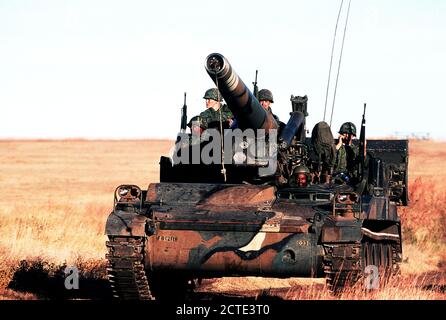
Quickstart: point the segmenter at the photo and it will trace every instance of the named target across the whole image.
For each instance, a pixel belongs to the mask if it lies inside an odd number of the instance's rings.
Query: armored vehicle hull
[[[311,141],[305,137],[306,98],[305,109],[296,110],[293,104],[293,112],[288,124],[279,135],[278,169],[269,175],[258,175],[258,168],[266,166],[264,161],[256,161],[252,164],[227,163],[224,176],[220,164],[184,164],[162,156],[160,163],[160,183],[151,183],[145,191],[134,185],[120,185],[115,192],[114,209],[108,218],[106,226],[107,241],[108,276],[116,297],[127,299],[153,299],[172,298],[173,292],[181,295],[192,289],[198,279],[228,276],[299,277],[326,277],[328,288],[335,293],[367,276],[376,275],[382,285],[389,276],[397,273],[402,254],[400,220],[397,213],[397,205],[407,205],[407,141],[391,141],[371,140],[367,142],[368,159],[360,184],[352,185],[345,183],[311,183],[302,187],[280,181],[293,179],[279,171],[288,165],[297,166],[311,161],[307,154],[312,148]],[[239,122],[246,128],[276,130],[278,126],[273,117],[262,109],[256,99],[233,71],[223,56],[215,54],[206,58],[206,69],[218,87]],[[180,145],[176,152],[184,152],[190,149],[191,145]]]

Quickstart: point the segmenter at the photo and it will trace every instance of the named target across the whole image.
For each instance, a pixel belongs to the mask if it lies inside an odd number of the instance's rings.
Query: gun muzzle
[[[241,129],[277,129],[278,125],[271,113],[266,111],[241,79],[236,73],[225,57],[218,53],[212,53],[205,59],[205,68],[209,75],[216,85],[225,101],[237,120],[238,124]]]

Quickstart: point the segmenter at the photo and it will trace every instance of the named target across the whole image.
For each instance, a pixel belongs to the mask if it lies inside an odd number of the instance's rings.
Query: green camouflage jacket
[[[213,128],[218,128],[220,127],[219,123],[220,119],[220,110],[216,111],[214,109],[210,108],[202,112],[199,116],[200,127],[204,129]],[[229,120],[234,118],[234,117],[228,106],[224,103],[221,107],[221,113],[223,125],[223,128],[229,128]]]
[[[340,173],[344,173],[348,174],[353,177],[357,176],[358,172],[357,173],[358,168],[359,158],[359,150],[358,146],[352,145],[342,145],[340,149],[337,150],[335,163],[334,170],[335,174]]]

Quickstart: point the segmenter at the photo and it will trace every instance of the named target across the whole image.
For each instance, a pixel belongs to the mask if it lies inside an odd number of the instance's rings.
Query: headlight
[[[137,201],[141,200],[141,194],[142,194],[141,190],[138,186],[134,185],[120,185],[115,191],[115,199],[121,201],[129,202],[130,201]]]
[[[339,203],[346,204],[350,204],[357,203],[359,199],[359,196],[355,193],[347,193],[345,194],[338,194],[336,197],[336,202]]]
[[[125,188],[120,188],[118,192],[121,197],[122,197],[126,196],[129,192],[129,189]]]

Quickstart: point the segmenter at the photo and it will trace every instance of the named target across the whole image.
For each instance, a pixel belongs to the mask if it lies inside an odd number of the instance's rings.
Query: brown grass
[[[105,238],[104,231],[106,219],[113,206],[113,191],[121,183],[137,184],[145,188],[150,181],[159,181],[158,163],[160,154],[168,154],[172,143],[168,141],[96,141],[70,140],[68,141],[0,141],[0,240],[0,295],[11,297],[10,293],[1,291],[10,283],[22,260],[37,261],[43,260],[58,265],[73,265],[81,261],[96,260],[99,264],[105,260]]]
[[[114,188],[122,183],[133,183],[145,188],[149,182],[159,182],[158,160],[160,155],[167,155],[173,142],[160,140],[146,141],[94,141],[78,140],[58,141],[0,141],[0,275],[0,299],[35,299],[43,296],[6,289],[24,268],[23,260],[27,262],[27,267],[48,274],[41,265],[51,265],[55,271],[66,265],[75,265],[80,268],[85,279],[104,279],[105,247],[104,225],[112,206]],[[245,295],[265,293],[291,299],[445,299],[443,282],[446,256],[446,215],[444,204],[446,197],[446,143],[410,141],[410,190],[411,206],[400,210],[403,225],[404,247],[404,259],[401,278],[384,289],[369,293],[365,293],[356,288],[348,289],[341,297],[334,297],[325,291],[323,279],[268,279],[252,277],[240,278],[224,278],[205,282],[199,290],[210,292],[237,292],[243,288]]]

